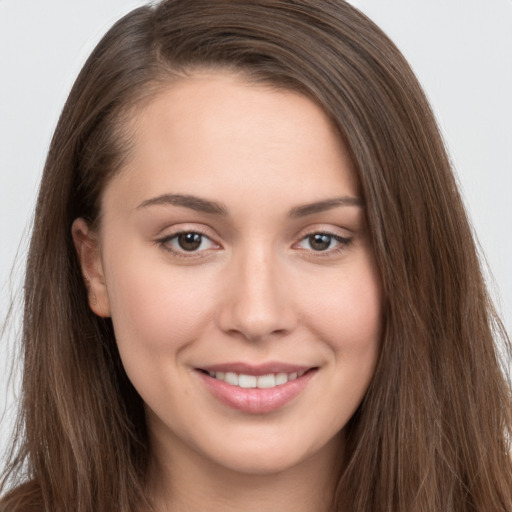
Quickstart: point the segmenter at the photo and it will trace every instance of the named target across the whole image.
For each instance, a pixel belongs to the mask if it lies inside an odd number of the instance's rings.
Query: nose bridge
[[[290,300],[287,292],[284,272],[279,260],[269,246],[255,244],[242,250],[235,256],[229,271],[227,291],[220,315],[222,329],[231,333],[236,332],[251,340],[257,340],[273,334],[282,334],[291,330],[295,322]]]

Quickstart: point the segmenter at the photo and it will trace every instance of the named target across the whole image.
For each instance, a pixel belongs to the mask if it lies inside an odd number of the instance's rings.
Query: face
[[[342,443],[342,430],[361,402],[372,377],[379,350],[381,291],[366,227],[363,204],[352,163],[333,126],[320,108],[301,94],[250,84],[228,74],[201,74],[173,83],[151,101],[133,120],[134,146],[126,165],[107,186],[103,196],[101,226],[94,234],[80,218],[74,223],[73,234],[90,288],[92,309],[101,316],[111,316],[121,357],[127,374],[146,404],[148,427],[154,446],[179,458],[179,454],[192,454],[202,462],[248,474],[281,471],[316,457],[325,457]]]

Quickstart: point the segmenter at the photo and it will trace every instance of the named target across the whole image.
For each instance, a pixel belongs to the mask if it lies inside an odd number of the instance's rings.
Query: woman
[[[2,510],[189,510],[512,511],[511,415],[510,390],[501,371],[494,339],[507,340],[487,296],[466,216],[429,106],[412,72],[396,48],[374,24],[344,2],[220,0],[173,0],[133,11],[114,26],[96,48],[77,79],[56,129],[42,180],[28,262],[25,290],[23,404],[20,419],[20,445],[4,478],[13,480],[25,463],[28,475],[1,501]]]

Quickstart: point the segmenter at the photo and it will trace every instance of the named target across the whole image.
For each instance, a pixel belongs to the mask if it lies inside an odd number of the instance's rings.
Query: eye
[[[325,252],[348,245],[351,241],[351,239],[330,233],[320,232],[315,233],[311,233],[300,240],[298,247],[302,249],[311,250],[317,252]]]
[[[158,241],[164,248],[172,252],[185,253],[191,253],[203,251],[218,247],[209,237],[202,233],[193,231],[188,231],[186,232],[181,232],[164,238]]]

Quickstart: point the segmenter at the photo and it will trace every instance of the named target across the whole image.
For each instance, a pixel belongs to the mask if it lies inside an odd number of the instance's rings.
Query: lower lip
[[[259,389],[261,388],[243,388],[231,385],[221,380],[210,377],[208,374],[198,371],[199,375],[210,391],[220,402],[232,408],[246,413],[257,414],[261,414],[270,413],[278,410],[290,402],[302,392],[308,384],[316,372],[316,370],[310,370],[300,377],[281,385],[271,388]]]

